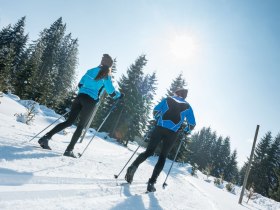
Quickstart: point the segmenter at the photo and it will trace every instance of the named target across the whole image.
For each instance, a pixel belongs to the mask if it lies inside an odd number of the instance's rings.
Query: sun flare
[[[191,35],[183,34],[181,35],[176,35],[171,38],[169,42],[169,44],[170,52],[175,59],[185,60],[189,60],[194,58],[197,53],[198,49],[198,47],[197,40]]]

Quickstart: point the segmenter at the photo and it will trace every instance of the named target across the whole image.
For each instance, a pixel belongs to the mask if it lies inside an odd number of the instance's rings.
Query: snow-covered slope
[[[130,144],[127,149],[110,138],[104,139],[106,134],[98,134],[82,157],[77,159],[62,156],[61,154],[69,143],[75,127],[66,128],[66,133],[56,134],[50,143],[53,150],[48,151],[36,148],[38,138],[24,144],[53,121],[57,119],[57,115],[46,108],[42,106],[37,107],[38,114],[35,116],[35,120],[29,125],[16,121],[16,114],[27,112],[23,106],[24,102],[20,101],[17,97],[4,95],[0,100],[0,209],[16,209],[92,209],[101,210],[105,209],[120,210],[152,209],[157,210],[163,209],[168,210],[178,209],[185,210],[208,210],[274,209],[280,209],[280,204],[274,201],[261,196],[257,199],[248,203],[238,204],[240,188],[236,188],[236,195],[213,185],[213,181],[209,182],[204,181],[205,176],[198,171],[198,177],[190,176],[191,166],[187,164],[180,166],[175,164],[167,181],[168,185],[164,190],[162,186],[172,161],[167,161],[163,172],[160,176],[156,185],[157,189],[155,193],[145,194],[146,188],[146,182],[152,173],[153,167],[158,157],[152,157],[140,166],[134,177],[134,182],[130,185],[124,183],[124,171],[116,181],[113,174],[117,175],[138,145]],[[89,132],[83,142],[76,145],[75,152],[81,152],[85,147],[93,134]]]

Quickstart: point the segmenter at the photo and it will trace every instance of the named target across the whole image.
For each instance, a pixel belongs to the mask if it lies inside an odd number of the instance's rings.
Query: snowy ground
[[[38,113],[33,122],[29,125],[16,121],[16,114],[26,113],[26,109],[19,102],[18,97],[4,95],[0,100],[0,204],[0,210],[21,209],[92,209],[101,210],[105,209],[118,210],[140,210],[144,209],[165,210],[219,210],[263,209],[280,210],[280,203],[260,196],[247,204],[247,197],[243,198],[243,205],[238,204],[240,188],[235,187],[236,194],[227,192],[225,188],[218,188],[212,182],[205,182],[206,176],[198,172],[198,177],[190,176],[191,166],[187,164],[183,166],[175,164],[167,181],[168,185],[164,190],[162,186],[172,161],[167,161],[163,172],[160,176],[156,185],[157,191],[153,193],[145,194],[147,181],[151,174],[157,157],[151,157],[141,165],[135,175],[133,185],[125,184],[123,172],[116,181],[113,176],[118,173],[138,146],[131,144],[126,148],[120,145],[113,139],[102,139],[106,134],[99,134],[94,139],[88,149],[81,158],[76,159],[65,157],[61,155],[71,139],[74,127],[67,129],[67,134],[56,134],[50,142],[53,151],[48,151],[36,148],[38,138],[28,143],[23,143],[30,140],[36,134],[47,126],[58,117],[55,113],[43,106],[36,106]],[[83,142],[76,145],[75,152],[81,152],[85,147],[93,134],[89,132]]]

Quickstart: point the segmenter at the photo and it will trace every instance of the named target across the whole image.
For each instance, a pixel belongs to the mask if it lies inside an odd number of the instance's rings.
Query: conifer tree
[[[167,91],[166,97],[171,96],[173,96],[175,91],[178,89],[182,88],[186,88],[187,84],[183,76],[182,71],[172,82],[169,89]]]
[[[39,39],[34,42],[30,47],[30,54],[29,59],[25,66],[24,74],[31,76],[25,81],[26,85],[26,89],[23,95],[55,109],[60,105],[73,89],[73,85],[75,77],[75,70],[77,63],[78,44],[77,43],[77,39],[72,39],[70,34],[65,36],[66,26],[62,21],[62,18],[58,18],[48,29],[44,29],[40,34]]]
[[[118,112],[115,113],[119,115],[118,116],[117,121],[123,123],[116,123],[115,132],[122,135],[122,139],[127,146],[128,140],[133,141],[135,136],[141,136],[140,118],[141,119],[140,115],[143,114],[142,109],[141,110],[143,103],[142,98],[142,94],[140,90],[143,80],[144,74],[143,69],[147,62],[145,54],[137,58],[134,64],[130,66],[127,72],[127,77],[123,75],[119,82],[120,90],[126,95],[122,101],[122,105]]]
[[[59,107],[60,104],[64,102],[64,99],[68,96],[69,98],[69,93],[71,93],[72,95],[73,89],[73,82],[75,79],[75,71],[78,61],[77,63],[78,45],[78,40],[76,39],[72,39],[71,34],[69,34],[64,37],[63,38],[58,51],[57,59],[55,63],[55,66],[57,66],[58,76],[55,78],[54,83],[54,93],[55,93],[53,98],[54,102],[53,107]]]
[[[280,168],[278,167],[279,168],[275,168],[274,171],[277,177],[278,178],[274,181],[278,181],[277,185],[274,185],[276,186],[272,189],[270,189],[269,194],[270,197],[276,201],[280,202]]]
[[[200,170],[205,169],[207,166],[212,164],[213,154],[211,153],[213,146],[214,143],[216,139],[216,133],[211,131],[211,127],[205,128],[204,126],[199,132],[195,133],[192,135],[189,147],[190,151],[190,154],[188,158],[189,160],[192,164],[196,163],[198,166]]]
[[[19,96],[23,99],[30,99],[35,101],[40,97],[40,93],[36,90],[37,85],[41,80],[38,75],[38,69],[40,68],[42,55],[43,54],[44,46],[42,42],[41,42],[39,38],[38,40],[33,42],[29,47],[26,52],[27,56],[27,60],[25,65],[23,69],[17,76],[18,80],[20,81],[19,85],[22,89],[18,90]]]
[[[23,17],[13,26],[9,25],[0,31],[0,85],[1,89],[5,89],[14,92],[17,88],[17,81],[18,81],[16,76],[19,71],[21,71],[24,57],[23,56],[25,52],[28,35],[24,34],[25,21],[25,17]]]
[[[271,146],[272,141],[272,137],[271,132],[267,132],[265,135],[258,144],[256,148],[254,156],[254,160],[252,163],[250,174],[248,178],[247,186],[252,186],[252,183],[255,187],[255,192],[256,192],[263,195],[264,196],[268,196],[269,186],[269,169],[268,164],[269,166],[269,160],[268,156]]]
[[[237,166],[237,152],[235,149],[232,154],[231,154],[228,162],[226,166],[225,165],[224,175],[224,179],[227,181],[234,183],[238,183],[239,179],[239,174]]]
[[[123,75],[118,83],[120,91],[126,95],[120,102],[118,106],[115,111],[111,114],[109,118],[104,125],[103,129],[110,133],[110,135],[116,138],[121,140],[124,145],[127,145],[128,141],[133,141],[136,136],[141,136],[143,131],[143,124],[146,124],[148,117],[143,117],[143,115],[146,115],[146,111],[144,107],[145,104],[149,104],[151,99],[153,98],[147,97],[153,90],[144,90],[142,86],[149,86],[149,82],[152,81],[152,77],[146,80],[144,75],[143,70],[147,62],[145,55],[141,55],[136,59],[135,63],[130,66],[127,71],[127,76]],[[144,120],[141,122],[139,121]]]
[[[269,178],[269,195],[270,195],[274,198],[275,192],[277,195],[277,190],[279,194],[280,188],[279,182],[280,183],[279,175],[280,175],[279,171],[280,167],[280,132],[275,138],[272,143],[268,154],[268,163],[267,167]],[[280,196],[279,199],[277,200],[280,200]]]

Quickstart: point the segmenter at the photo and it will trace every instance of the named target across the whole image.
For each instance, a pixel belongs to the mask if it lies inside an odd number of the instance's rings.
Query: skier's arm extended
[[[186,113],[186,120],[188,124],[187,125],[184,130],[185,133],[190,134],[193,129],[195,128],[196,124],[196,123],[193,111],[191,107],[190,107]]]
[[[122,95],[119,91],[115,90],[115,89],[112,82],[111,77],[112,76],[107,76],[105,80],[104,78],[104,86],[107,93],[114,99],[120,98]]]

